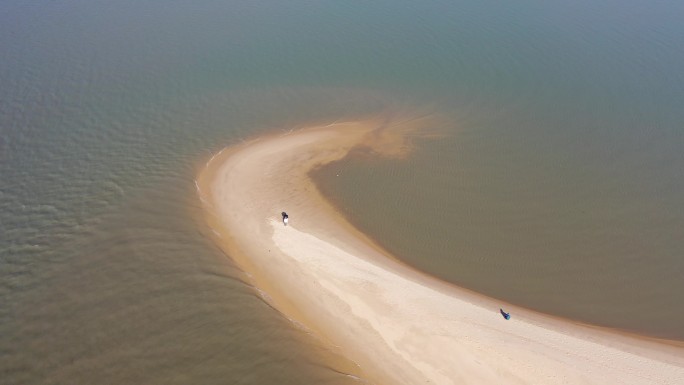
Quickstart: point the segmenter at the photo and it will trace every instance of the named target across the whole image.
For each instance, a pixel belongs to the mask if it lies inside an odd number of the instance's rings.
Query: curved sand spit
[[[587,327],[509,306],[513,317],[506,322],[498,312],[501,303],[449,285],[415,271],[390,258],[383,250],[345,221],[320,195],[308,176],[310,169],[343,158],[350,150],[362,144],[386,155],[403,156],[409,145],[402,140],[417,126],[409,123],[389,124],[385,121],[361,121],[297,130],[284,135],[273,135],[227,149],[211,159],[198,181],[198,190],[207,210],[209,223],[217,234],[217,241],[254,280],[254,284],[268,294],[273,305],[288,316],[305,324],[325,341],[337,347],[342,354],[358,363],[365,377],[374,383],[397,384],[684,384],[684,348]],[[280,215],[283,210],[290,214],[290,224],[284,227]]]

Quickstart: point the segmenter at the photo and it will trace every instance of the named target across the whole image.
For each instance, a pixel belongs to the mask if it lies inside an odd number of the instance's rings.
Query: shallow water
[[[575,2],[571,5],[532,1],[510,5],[488,2],[381,3],[358,4],[291,2],[202,2],[198,4],[74,1],[33,4],[8,0],[0,5],[0,292],[0,374],[10,383],[281,383],[336,383],[355,382],[327,364],[334,355],[263,303],[238,270],[208,240],[198,216],[193,177],[213,151],[270,129],[288,129],[313,121],[332,121],[402,106],[426,108],[448,118],[441,141],[421,141],[412,157],[402,162],[358,156],[323,173],[322,184],[351,219],[397,255],[417,267],[463,286],[541,311],[656,336],[684,339],[682,293],[684,208],[683,51],[682,5],[675,2]]]

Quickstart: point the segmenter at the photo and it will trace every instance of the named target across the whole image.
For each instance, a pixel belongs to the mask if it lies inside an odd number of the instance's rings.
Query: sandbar
[[[352,150],[361,147],[385,156],[406,157],[412,144],[408,140],[421,122],[394,121],[383,118],[316,126],[266,135],[223,150],[208,161],[197,179],[198,193],[205,209],[208,224],[214,231],[216,243],[253,279],[253,284],[277,310],[310,329],[316,336],[359,366],[363,379],[378,384],[684,384],[684,348],[598,329],[519,308],[454,286],[414,270],[398,261],[373,241],[355,228],[322,196],[309,175],[312,170],[345,157]],[[508,321],[498,311],[503,305],[512,315]],[[289,214],[289,224],[285,227],[280,216],[284,210]]]

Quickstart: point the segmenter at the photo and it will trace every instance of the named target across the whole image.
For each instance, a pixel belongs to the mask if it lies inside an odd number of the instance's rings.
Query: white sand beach
[[[362,144],[385,156],[407,156],[411,144],[405,140],[414,123],[368,120],[295,130],[286,134],[266,136],[222,151],[210,160],[198,179],[198,192],[206,208],[208,223],[215,230],[217,242],[254,279],[253,284],[267,295],[273,306],[291,318],[307,326],[322,340],[359,365],[364,379],[380,384],[684,384],[684,347],[582,325],[502,303],[440,281],[412,269],[397,261],[347,222],[320,194],[309,177],[309,172],[319,166],[342,158],[352,149]],[[501,306],[511,313],[511,320],[504,319],[498,311]],[[283,210],[289,214],[289,224],[284,226],[281,217]]]

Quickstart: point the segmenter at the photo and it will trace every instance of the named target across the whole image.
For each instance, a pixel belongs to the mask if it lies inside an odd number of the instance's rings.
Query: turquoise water
[[[6,1],[0,4],[0,353],[0,375],[11,383],[343,383],[355,381],[327,365],[329,352],[266,305],[227,258],[205,237],[194,192],[194,176],[211,152],[261,132],[296,127],[310,121],[335,121],[398,106],[416,107],[448,118],[440,141],[420,141],[412,158],[400,162],[358,157],[322,172],[322,186],[355,223],[408,263],[450,281],[505,300],[553,314],[648,335],[684,340],[684,312],[681,308],[684,238],[684,95],[683,6],[677,2],[616,1],[596,2],[375,2],[367,5],[338,2],[138,2],[60,1],[33,3]]]

